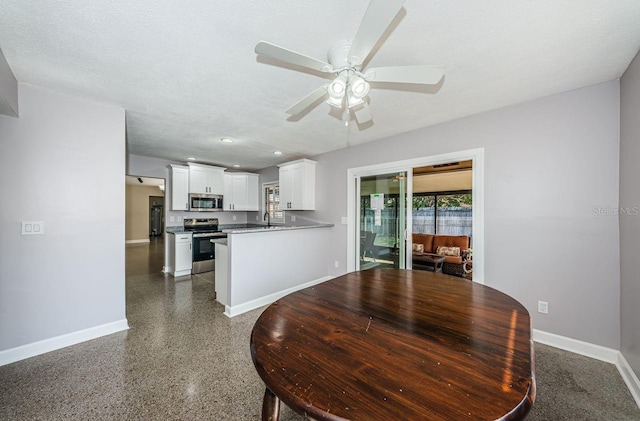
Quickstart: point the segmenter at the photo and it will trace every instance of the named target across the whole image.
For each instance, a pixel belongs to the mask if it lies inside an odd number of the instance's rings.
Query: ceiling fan
[[[370,89],[370,82],[377,82],[432,85],[437,84],[444,76],[444,66],[420,65],[383,67],[363,69],[363,64],[382,35],[402,7],[405,0],[371,0],[353,41],[344,41],[337,44],[327,52],[327,62],[310,57],[261,40],[255,47],[255,53],[305,68],[336,75],[334,80],[318,88],[288,109],[287,113],[295,115],[305,110],[321,98],[328,98],[327,103],[331,106],[345,110],[345,126],[348,124],[351,109],[360,125],[371,121],[372,117],[366,98]]]

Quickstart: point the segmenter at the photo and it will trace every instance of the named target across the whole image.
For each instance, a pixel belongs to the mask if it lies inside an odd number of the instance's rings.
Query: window
[[[458,191],[454,192],[434,193],[424,193],[414,194],[413,199],[413,228],[412,232],[417,233],[452,235],[465,235],[471,237],[472,233],[472,195],[471,191]]]
[[[280,209],[279,182],[263,183],[263,216],[268,212],[271,223],[284,223],[284,212]]]

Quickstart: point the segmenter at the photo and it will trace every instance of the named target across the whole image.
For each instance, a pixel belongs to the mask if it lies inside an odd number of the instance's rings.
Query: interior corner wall
[[[137,186],[128,184],[126,187],[126,209],[125,238],[127,241],[144,240],[148,240],[150,235],[149,228],[149,197],[163,197],[165,193],[156,186]],[[164,213],[164,200],[158,199],[163,206]]]
[[[640,252],[640,182],[640,165],[640,51],[621,79],[621,115],[620,120],[621,128],[620,167],[620,205],[619,209],[620,219],[621,281],[621,350],[625,358],[638,377],[640,377],[640,260],[638,256]]]
[[[2,211],[0,215],[0,346],[0,352],[107,325],[126,325],[124,264],[125,198],[125,110],[115,106],[97,103],[29,85],[19,85],[20,119],[0,115],[0,190],[2,194]],[[21,221],[44,221],[44,235],[21,235]]]
[[[327,265],[339,260],[339,269],[332,269],[333,276],[343,273],[346,266],[347,227],[341,224],[341,217],[347,217],[347,169],[484,147],[485,233],[485,284],[507,293],[521,302],[531,312],[534,328],[615,349],[620,347],[620,263],[617,207],[619,196],[619,122],[620,88],[618,80],[559,94],[313,157],[316,162],[316,211],[298,213],[311,219],[334,223]],[[549,302],[549,314],[537,313],[537,300]]]

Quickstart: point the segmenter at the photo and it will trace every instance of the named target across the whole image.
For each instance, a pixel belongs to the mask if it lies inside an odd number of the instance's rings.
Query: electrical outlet
[[[259,217],[257,214],[255,217],[256,222],[257,221],[259,221]]]
[[[296,217],[297,216],[293,215],[291,217],[291,222],[295,222],[296,221]]]
[[[549,307],[548,302],[544,301],[538,301],[538,312],[544,314],[548,314],[549,310]]]
[[[233,221],[236,221],[237,220],[237,216],[235,215],[233,215]]]
[[[335,268],[339,268],[339,262],[337,259],[334,264]]]

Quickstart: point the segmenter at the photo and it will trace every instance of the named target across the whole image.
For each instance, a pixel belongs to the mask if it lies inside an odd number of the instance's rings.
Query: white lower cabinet
[[[169,241],[169,271],[174,277],[183,276],[191,274],[192,266],[192,233],[169,233],[168,239]]]

